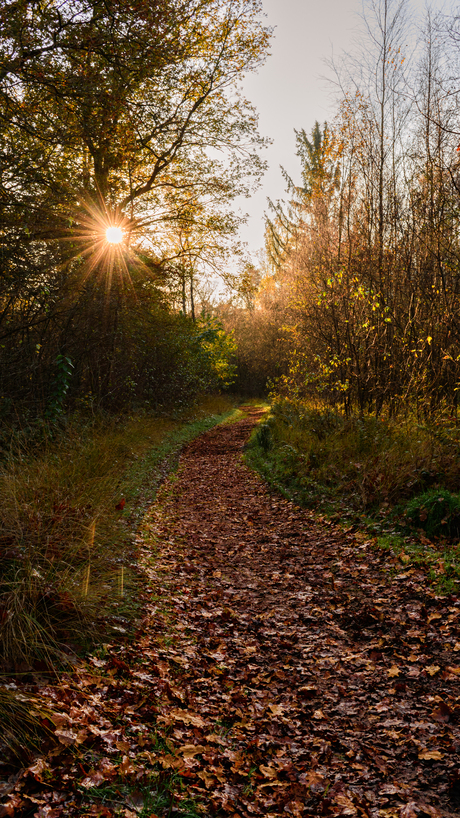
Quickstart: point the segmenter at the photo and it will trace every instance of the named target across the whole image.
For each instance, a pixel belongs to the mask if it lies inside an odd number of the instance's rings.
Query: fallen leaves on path
[[[139,535],[139,554],[147,577],[144,621],[133,645],[113,646],[59,685],[43,691],[61,715],[56,731],[61,753],[39,759],[3,790],[3,815],[35,815],[39,818],[58,818],[69,815],[148,816],[145,784],[174,774],[181,783],[169,814],[180,815],[184,798],[198,798],[206,814],[237,817],[367,816],[371,818],[449,818],[460,811],[460,708],[459,599],[433,596],[417,569],[391,559],[363,537],[314,520],[310,513],[275,495],[244,465],[240,454],[258,413],[236,424],[221,425],[194,441],[184,452],[177,477],[165,485],[162,495],[147,515]],[[97,791],[113,781],[115,795],[97,801]],[[123,796],[121,783],[130,781],[130,796]],[[93,790],[92,807],[81,791]]]

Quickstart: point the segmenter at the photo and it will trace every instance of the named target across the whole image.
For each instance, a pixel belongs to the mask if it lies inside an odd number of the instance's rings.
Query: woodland
[[[243,77],[264,65],[274,35],[257,0],[0,0],[0,818],[146,818],[360,816],[367,818],[454,818],[460,808],[460,595],[460,430],[458,412],[460,381],[460,18],[456,9],[415,17],[408,0],[364,0],[358,45],[327,67],[337,106],[329,121],[295,131],[298,179],[285,174],[286,198],[267,204],[264,247],[255,262],[237,236],[243,220],[235,204],[258,187],[266,167],[256,109],[241,89]]]

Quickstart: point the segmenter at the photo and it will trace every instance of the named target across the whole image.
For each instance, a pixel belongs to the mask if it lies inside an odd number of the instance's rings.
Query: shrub
[[[405,516],[412,526],[424,529],[429,536],[442,536],[455,537],[460,535],[460,495],[452,493],[445,489],[432,489],[411,499],[406,505]]]

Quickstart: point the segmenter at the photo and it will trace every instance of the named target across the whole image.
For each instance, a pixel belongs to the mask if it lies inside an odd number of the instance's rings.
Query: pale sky
[[[263,246],[264,227],[263,216],[267,208],[267,196],[274,200],[284,197],[285,183],[280,170],[281,164],[295,181],[300,181],[300,164],[295,154],[295,129],[310,132],[316,120],[320,122],[332,117],[334,110],[332,88],[322,77],[330,73],[324,61],[333,55],[337,57],[344,51],[355,50],[360,21],[358,16],[362,9],[362,0],[262,0],[268,24],[276,27],[270,56],[257,75],[247,76],[243,86],[245,93],[257,108],[259,115],[259,128],[261,135],[272,138],[273,144],[263,154],[270,165],[260,189],[252,198],[238,200],[239,207],[250,216],[248,223],[241,231],[241,238],[247,243],[252,255]],[[410,6],[415,13],[424,11],[425,0],[412,0]],[[437,8],[445,4],[440,0],[434,0],[431,5]]]

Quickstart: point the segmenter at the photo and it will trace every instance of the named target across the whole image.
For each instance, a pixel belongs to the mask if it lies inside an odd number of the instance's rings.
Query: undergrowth
[[[0,473],[0,555],[0,661],[5,672],[27,673],[32,669],[43,671],[72,660],[72,656],[94,640],[100,626],[112,625],[121,633],[134,612],[137,575],[134,561],[133,530],[145,504],[153,500],[159,483],[174,466],[181,448],[185,443],[223,418],[233,407],[225,397],[204,401],[188,418],[179,421],[142,415],[123,416],[114,420],[98,419],[88,426],[78,421],[67,425],[66,434],[57,441],[49,440],[40,453],[14,452],[2,467]]]
[[[256,428],[246,451],[246,459],[272,486],[294,501],[349,528],[364,528],[384,548],[392,540],[394,552],[404,552],[410,561],[424,567],[430,580],[436,583],[439,590],[453,590],[460,579],[460,555],[458,547],[460,535],[460,428],[453,418],[438,418],[431,423],[417,423],[413,419],[401,421],[372,416],[348,417],[335,409],[282,399],[275,402],[267,419]]]

